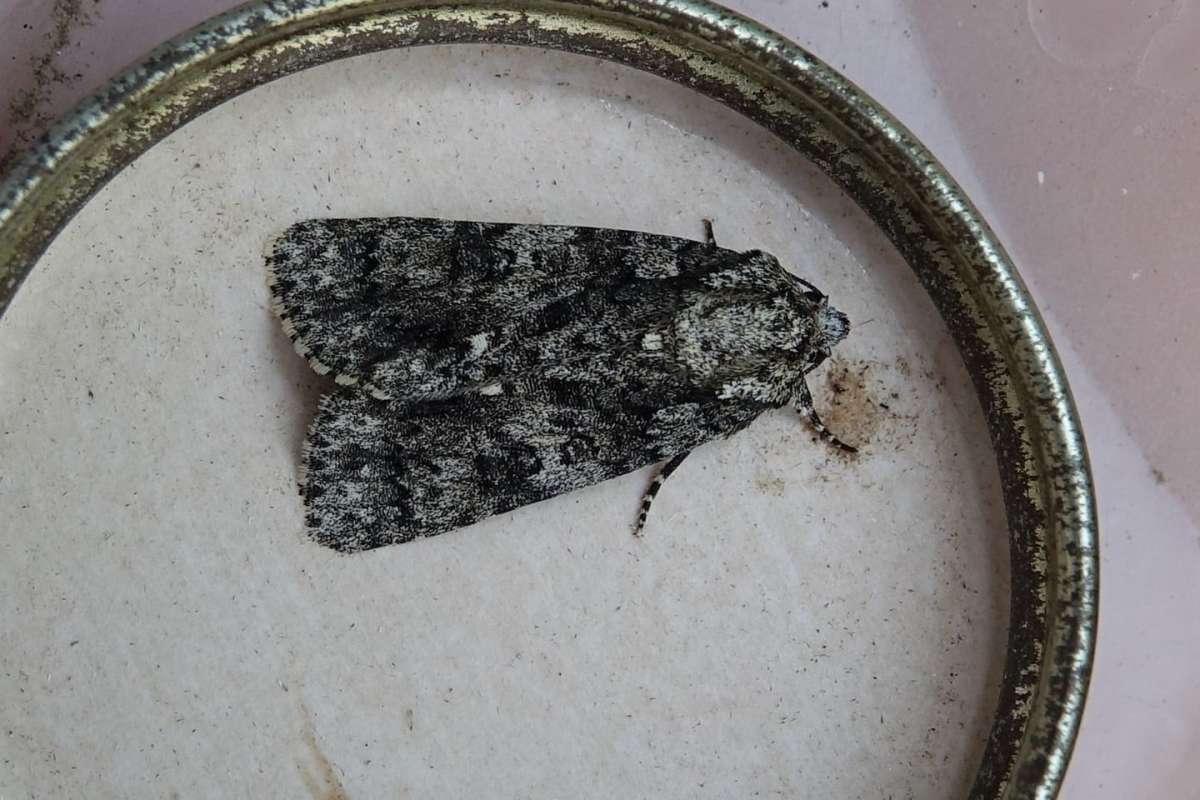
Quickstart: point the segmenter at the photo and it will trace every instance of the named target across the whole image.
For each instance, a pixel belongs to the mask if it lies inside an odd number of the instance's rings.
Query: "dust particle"
[[[869,361],[830,360],[824,373],[823,402],[817,405],[826,427],[840,439],[860,449],[870,445],[877,450],[884,446],[900,451],[913,441],[916,417],[899,411],[903,404],[901,394],[891,389],[897,379],[905,383],[912,374],[911,366],[902,358],[891,364]]]
[[[825,374],[828,407],[821,413],[826,426],[843,441],[860,448],[869,441],[877,431],[881,423],[881,414],[869,391],[867,376],[870,370],[870,363],[853,363],[839,360],[831,362]]]
[[[756,474],[755,481],[755,486],[762,494],[780,497],[784,496],[786,492],[787,484],[783,478],[761,470]]]

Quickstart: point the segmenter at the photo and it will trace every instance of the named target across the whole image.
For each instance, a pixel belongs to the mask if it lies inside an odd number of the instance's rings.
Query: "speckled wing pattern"
[[[503,379],[638,344],[637,337],[673,310],[681,293],[708,275],[732,284],[745,270],[745,255],[684,239],[608,229],[394,218],[304,221],[292,227],[275,244],[269,256],[269,277],[277,310],[297,348],[318,372],[331,374],[343,385],[360,386],[381,399],[425,399],[450,396]]]
[[[608,229],[391,218],[305,221],[293,226],[274,242],[267,259],[273,306],[297,349],[319,373],[333,375],[340,388],[323,398],[305,444],[301,484],[310,531],[316,540],[341,551],[357,551],[445,532],[512,509],[639,469],[743,428],[764,410],[808,396],[803,377],[845,333],[845,320],[811,286],[787,273],[772,256],[756,251],[741,253],[690,240]]]
[[[342,551],[357,551],[453,530],[494,515],[625,474],[744,427],[762,410],[737,403],[681,402],[663,407],[618,402],[610,395],[590,396],[578,383],[548,379],[512,385],[496,397],[472,394],[410,406],[400,413],[393,404],[360,392],[342,390],[323,397],[310,432],[304,466],[307,474],[302,491],[308,505],[308,525],[317,541]]]

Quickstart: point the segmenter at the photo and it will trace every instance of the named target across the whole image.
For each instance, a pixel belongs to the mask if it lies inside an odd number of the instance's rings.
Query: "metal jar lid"
[[[209,108],[272,79],[339,58],[384,49],[431,44],[486,43],[534,46],[596,56],[660,75],[724,103],[774,133],[824,171],[882,228],[915,272],[948,325],[974,383],[991,435],[1003,486],[1010,536],[1012,594],[1007,658],[997,711],[971,798],[1052,798],[1060,786],[1080,722],[1095,645],[1098,590],[1097,524],[1091,475],[1077,413],[1049,335],[1010,258],[955,181],[911,133],[859,89],[808,52],[762,26],[715,5],[693,0],[513,0],[509,2],[403,2],[399,0],[262,0],[223,15],[162,46],[78,107],[12,168],[0,185],[0,314],[53,238],[100,187],[154,143]]]

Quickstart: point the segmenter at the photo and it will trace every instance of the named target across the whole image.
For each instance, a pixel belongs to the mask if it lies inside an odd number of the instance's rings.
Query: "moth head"
[[[848,317],[830,305],[827,298],[823,298],[817,310],[817,317],[818,329],[823,340],[823,348],[827,354],[848,335],[850,328]]]
[[[813,368],[830,356],[832,349],[848,335],[850,328],[848,317],[829,304],[827,296],[822,293],[813,285],[802,279],[797,279],[803,287],[802,291],[805,298],[811,305],[813,316],[816,323],[816,333],[813,350],[813,359],[808,368]]]

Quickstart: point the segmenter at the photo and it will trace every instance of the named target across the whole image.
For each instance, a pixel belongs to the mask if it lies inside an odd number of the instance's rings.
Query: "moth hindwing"
[[[735,252],[706,242],[620,230],[567,226],[506,224],[402,218],[309,220],[294,225],[275,241],[266,259],[273,307],[297,350],[319,373],[332,375],[339,387],[322,400],[305,444],[301,484],[311,534],[320,542],[341,551],[357,551],[444,532],[668,459],[643,501],[639,530],[659,485],[692,449],[715,438],[732,435],[768,409],[793,404],[823,437],[833,441],[814,411],[805,378],[849,331],[848,321],[810,284],[788,273],[773,256],[760,251]]]

